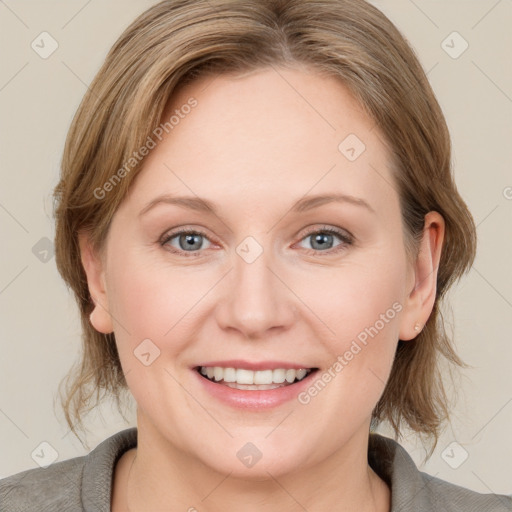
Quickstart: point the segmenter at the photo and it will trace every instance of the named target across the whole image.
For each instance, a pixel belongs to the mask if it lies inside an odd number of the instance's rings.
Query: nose
[[[238,254],[234,254],[234,267],[227,277],[228,281],[224,289],[224,298],[219,301],[216,309],[219,326],[225,330],[235,329],[248,338],[264,338],[269,331],[285,330],[292,325],[296,318],[297,307],[294,303],[294,296],[289,285],[276,267],[275,261],[267,255],[271,252],[267,249],[255,261],[249,262]]]

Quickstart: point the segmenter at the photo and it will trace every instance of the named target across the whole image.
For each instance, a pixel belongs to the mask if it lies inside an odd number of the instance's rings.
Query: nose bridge
[[[231,327],[243,332],[247,336],[263,336],[266,331],[272,328],[287,326],[293,319],[293,306],[290,301],[291,294],[286,292],[286,287],[274,273],[275,261],[270,244],[270,237],[265,237],[266,243],[264,248],[263,237],[259,237],[259,241],[254,237],[248,236],[236,248],[233,257],[233,267],[228,294],[221,309],[219,321],[225,329]]]

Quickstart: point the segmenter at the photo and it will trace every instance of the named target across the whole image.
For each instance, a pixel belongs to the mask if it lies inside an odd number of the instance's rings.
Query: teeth
[[[234,383],[236,380],[236,370],[233,368],[224,368],[223,377],[224,382],[227,383]]]
[[[253,380],[255,385],[266,384],[271,384],[273,381],[273,370],[264,370],[266,371],[261,371],[253,372]],[[250,375],[247,379],[251,379]]]
[[[235,389],[246,390],[266,390],[279,388],[285,386],[285,384],[281,384],[259,385],[251,385],[232,383],[225,383],[224,385]]]
[[[239,384],[246,384],[250,385],[254,384],[254,382],[255,372],[249,370],[241,369],[237,369],[236,371],[235,382]],[[218,368],[222,373],[223,375],[223,370],[222,368]],[[260,382],[261,385],[264,382]],[[257,372],[260,373],[262,372]]]
[[[215,367],[201,367],[199,372],[203,375],[216,382],[222,381],[227,384],[230,383],[234,385],[237,384],[248,385],[247,389],[258,389],[259,385],[265,386],[274,384],[293,383],[296,379],[301,380],[312,370],[306,369],[281,369],[254,371],[243,369]]]

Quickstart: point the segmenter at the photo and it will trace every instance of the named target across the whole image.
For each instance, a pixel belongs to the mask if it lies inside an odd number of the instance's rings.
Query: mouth
[[[256,391],[263,391],[292,386],[300,382],[305,379],[311,374],[319,370],[316,368],[278,368],[280,367],[255,370],[237,367],[209,366],[198,366],[194,368],[201,377],[216,384],[234,389]]]

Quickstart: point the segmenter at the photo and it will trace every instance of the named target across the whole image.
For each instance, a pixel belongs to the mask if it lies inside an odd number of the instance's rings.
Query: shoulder
[[[55,463],[46,468],[37,468],[24,471],[0,480],[0,512],[52,512],[59,510],[109,512],[113,471],[117,460],[125,451],[135,446],[137,441],[137,428],[130,428],[115,434],[105,440],[87,455],[78,457]]]
[[[391,512],[401,512],[412,509],[416,512],[512,512],[512,495],[494,494],[482,494],[440,479],[418,470],[414,462],[405,449],[394,440],[372,432],[370,436],[368,455],[369,462],[373,469],[387,482],[391,489],[392,508]]]
[[[425,487],[425,496],[432,504],[432,510],[446,512],[512,512],[512,495],[495,494],[491,493],[482,494],[437,478],[423,472],[419,472]]]
[[[80,489],[79,484],[82,478],[85,457],[78,457],[55,463],[46,468],[30,469],[0,480],[0,511],[5,512],[21,512],[61,510],[80,510]]]

